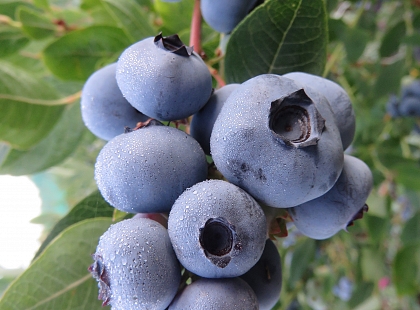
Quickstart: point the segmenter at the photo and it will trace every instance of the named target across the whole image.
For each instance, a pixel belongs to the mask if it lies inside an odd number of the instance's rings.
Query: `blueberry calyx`
[[[294,93],[271,102],[269,117],[269,126],[275,138],[286,145],[298,148],[304,147],[312,145],[316,145],[320,137],[325,126],[325,120],[316,108],[313,101],[308,96],[302,88]]]
[[[181,40],[177,34],[171,35],[172,36],[163,37],[161,31],[156,37],[155,35],[154,42],[157,47],[158,47],[176,54],[181,56],[188,57],[193,53],[193,47],[186,46]]]
[[[111,295],[110,282],[107,271],[104,267],[101,255],[93,254],[92,257],[94,259],[94,263],[89,266],[88,270],[97,281],[98,282],[99,290],[98,299],[103,301],[102,306],[105,306],[109,304],[111,300]]]
[[[129,133],[139,129],[151,126],[164,126],[164,124],[157,120],[152,118],[150,118],[144,122],[139,122],[137,123],[135,128],[130,128],[126,126],[124,129],[124,133]]]
[[[364,205],[352,218],[348,223],[346,227],[346,228],[354,225],[354,221],[360,219],[362,219],[365,212],[368,212],[368,206],[369,205],[365,204]]]
[[[232,257],[231,255],[234,251],[241,250],[242,247],[238,237],[236,234],[235,227],[222,217],[212,218],[207,220],[204,226],[200,229],[199,242],[204,251],[205,255],[212,263],[221,268],[227,267]]]

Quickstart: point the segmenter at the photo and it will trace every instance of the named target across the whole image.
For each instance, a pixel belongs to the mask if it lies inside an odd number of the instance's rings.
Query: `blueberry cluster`
[[[184,45],[176,35],[164,37],[160,34],[136,43],[126,49],[117,62],[95,72],[87,81],[83,89],[81,106],[84,123],[95,135],[108,141],[99,154],[95,166],[95,180],[104,199],[117,209],[136,215],[112,225],[101,237],[89,269],[99,286],[99,298],[113,309],[271,309],[279,298],[282,282],[281,258],[274,242],[269,237],[270,219],[264,210],[287,210],[299,230],[313,239],[326,239],[350,225],[367,210],[365,202],[372,186],[372,176],[368,167],[360,160],[344,153],[354,137],[355,118],[349,97],[339,85],[324,78],[300,72],[294,72],[282,76],[270,74],[259,75],[241,84],[231,84],[216,90],[212,90],[212,79],[205,63],[190,47]],[[187,124],[185,131],[163,123]],[[216,167],[218,174],[211,173]]]
[[[420,80],[415,80],[403,88],[402,91],[401,98],[398,98],[395,94],[391,97],[387,104],[387,111],[390,116],[395,118],[400,117],[420,117]]]

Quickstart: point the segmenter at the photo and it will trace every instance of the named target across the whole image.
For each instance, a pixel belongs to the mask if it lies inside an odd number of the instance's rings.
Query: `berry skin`
[[[386,105],[386,110],[389,115],[393,118],[401,117],[399,109],[400,102],[398,97],[394,95],[391,95]]]
[[[117,136],[108,142],[99,153],[95,166],[95,180],[100,191],[105,200],[121,211],[133,213],[155,213],[168,212],[179,195],[187,188],[206,179],[207,175],[207,164],[205,155],[199,144],[190,136],[182,131],[172,127],[151,124],[134,131]]]
[[[197,184],[188,189],[175,201],[168,218],[168,232],[176,254],[180,262],[186,269],[199,276],[210,278],[235,277],[244,274],[257,262],[263,251],[267,234],[267,227],[266,218],[261,208],[255,200],[243,190],[234,185],[222,180],[208,180]]]
[[[259,305],[259,310],[268,310],[272,309],[279,299],[282,285],[282,271],[280,255],[276,246],[271,239],[267,239],[263,253],[259,260],[248,272],[240,277],[248,283],[256,294]]]
[[[210,138],[214,123],[224,103],[231,93],[236,89],[239,84],[228,84],[217,90],[215,90],[209,100],[203,108],[194,115],[190,125],[190,132],[191,136],[195,138],[200,144],[206,154],[210,155]]]
[[[373,181],[371,172],[369,168],[364,162],[359,159],[349,155],[345,155],[343,171],[333,188],[321,197],[287,210],[290,216],[301,233],[311,238],[320,240],[329,238],[337,233],[342,229],[346,230],[347,227],[352,225],[353,221],[363,216],[363,212],[367,211],[367,206],[365,202],[371,190]]]
[[[340,136],[331,107],[325,97],[312,89],[305,90],[293,80],[273,74],[265,74],[253,78],[241,84],[227,99],[214,125],[210,141],[212,157],[217,168],[228,181],[242,188],[258,200],[271,207],[284,208],[292,207],[320,196],[331,188],[341,173],[344,155]]]
[[[232,278],[212,279],[200,278],[188,286],[178,295],[175,298],[169,307],[169,310],[205,310],[209,309],[226,310],[258,310],[258,302],[254,292],[246,282],[240,278]]]
[[[415,80],[408,85],[402,88],[402,100],[406,97],[415,97],[420,98],[420,80]]]
[[[399,113],[401,116],[414,117],[419,117],[420,115],[420,95],[419,97],[411,96],[406,96],[402,98],[398,108],[399,108]]]
[[[177,120],[186,118],[195,113],[204,106],[210,97],[212,90],[212,78],[206,65],[199,55],[181,43],[177,35],[166,37],[159,35],[154,38],[150,37],[142,40],[128,47],[121,55],[118,61],[116,77],[119,86],[124,96],[136,109],[153,118],[160,120]]]
[[[173,299],[178,289],[181,278],[181,269],[173,250],[166,229],[158,223],[150,219],[138,218],[133,218],[113,224],[100,238],[96,251],[93,255],[94,263],[88,268],[92,275],[98,282],[99,290],[99,299],[103,299],[103,305],[111,304],[111,310],[152,309],[166,309]]]
[[[201,0],[200,7],[203,18],[210,27],[219,32],[224,33],[230,33],[242,19],[246,17],[249,12],[254,6],[258,0],[232,0],[228,1],[218,0]]]
[[[343,145],[344,150],[352,143],[355,133],[355,116],[351,101],[346,91],[338,84],[328,79],[318,76],[302,72],[293,72],[282,75],[283,76],[294,80],[300,83],[306,87],[310,87],[324,95],[330,104],[335,117]]]
[[[123,96],[117,84],[115,75],[117,64],[113,63],[98,70],[90,76],[84,85],[81,98],[81,111],[83,120],[87,128],[96,136],[107,141],[120,134],[124,133],[124,127],[135,127],[137,123],[146,121],[149,117],[136,110]]]

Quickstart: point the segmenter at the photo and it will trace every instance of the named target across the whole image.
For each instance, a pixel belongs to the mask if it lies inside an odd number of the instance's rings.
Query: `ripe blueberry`
[[[168,232],[176,254],[182,265],[188,270],[202,277],[216,278],[240,276],[249,270],[259,259],[263,251],[267,234],[267,227],[266,218],[261,208],[253,198],[243,190],[233,184],[220,180],[208,180],[197,184],[188,189],[175,201],[168,218]]]
[[[349,155],[345,155],[343,171],[333,188],[325,194],[318,198],[295,207],[288,209],[290,215],[299,231],[311,238],[320,240],[329,238],[337,233],[342,229],[346,230],[347,227],[353,224],[353,221],[363,216],[363,212],[367,211],[367,206],[365,202],[372,188],[372,174],[369,168],[364,162],[359,159]]]
[[[94,262],[88,269],[98,282],[99,290],[99,299],[103,299],[103,305],[111,304],[113,310],[144,309],[165,309],[174,298],[181,280],[181,270],[171,245],[167,231],[163,226],[153,220],[141,218],[132,218],[112,225],[100,238],[96,251],[93,255]]]
[[[197,53],[193,52],[192,48],[185,46],[177,36],[164,37],[158,35],[144,39],[128,47],[121,55],[118,61],[116,77],[119,86],[125,98],[137,109],[148,116],[160,120],[176,120],[185,118],[197,112],[208,100],[212,91],[212,78],[206,65]]]
[[[280,255],[276,246],[272,240],[267,239],[263,253],[259,260],[248,272],[240,277],[249,284],[257,296],[260,310],[268,310],[272,309],[279,299],[282,283],[282,271]]]
[[[343,166],[343,150],[340,136],[331,107],[325,97],[312,89],[304,89],[292,80],[278,75],[266,74],[251,79],[241,84],[229,97],[222,108],[214,125],[210,141],[211,152],[215,165],[228,181],[244,189],[256,199],[272,207],[285,208],[294,206],[321,196],[330,189],[338,178]]]
[[[302,72],[292,72],[283,75],[283,76],[294,80],[306,87],[310,87],[324,95],[330,104],[335,117],[343,145],[343,149],[345,149],[350,145],[353,140],[355,132],[355,114],[349,97],[346,91],[338,84],[328,79],[315,75]]]
[[[132,213],[152,213],[169,212],[172,205],[179,195],[187,188],[206,179],[207,175],[207,164],[205,155],[197,141],[184,132],[173,127],[158,125],[154,123],[133,131],[118,136],[109,141],[100,152],[97,158],[95,166],[95,180],[100,191],[105,200],[119,210]]]
[[[209,279],[201,278],[189,285],[178,295],[176,297],[169,307],[169,310],[204,310],[208,309],[227,310],[258,310],[258,302],[254,292],[248,284],[243,279],[236,277],[238,278]]]
[[[239,84],[228,84],[217,90],[215,90],[209,100],[203,108],[194,115],[190,125],[190,133],[200,144],[206,154],[210,155],[210,138],[214,123],[224,103],[229,96]]]
[[[232,0],[228,1],[218,0],[201,0],[200,6],[203,18],[210,27],[219,32],[224,33],[230,33],[242,19],[246,17],[246,16],[253,7],[256,4],[257,0]]]
[[[117,64],[113,63],[102,68],[93,73],[84,84],[81,99],[81,111],[83,120],[87,128],[98,137],[105,140],[109,140],[118,135],[124,133],[124,127],[135,127],[137,123],[146,121],[149,117],[136,110],[123,96],[117,84],[115,75]]]

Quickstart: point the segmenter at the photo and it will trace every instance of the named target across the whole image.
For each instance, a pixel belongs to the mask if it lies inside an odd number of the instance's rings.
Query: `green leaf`
[[[49,4],[49,0],[33,0],[34,5],[45,10],[49,10],[50,9]]]
[[[391,28],[386,32],[383,38],[380,46],[379,51],[381,57],[388,57],[398,52],[401,42],[404,37],[406,32],[406,28],[405,23],[404,21],[401,21]]]
[[[396,182],[404,186],[408,189],[418,191],[420,190],[419,173],[420,166],[418,162],[413,160],[413,161],[406,159],[405,161],[397,163],[393,168],[394,173],[396,174],[395,178]]]
[[[39,11],[31,9],[23,6],[18,8],[17,13],[17,17],[22,24],[22,28],[25,33],[29,36],[34,39],[43,39],[47,37],[51,36],[55,33],[56,27],[51,21],[50,19],[40,13]]]
[[[305,272],[308,268],[310,262],[314,259],[315,255],[315,240],[308,238],[306,238],[297,245],[293,254],[292,259],[290,270],[290,276],[288,282],[291,287],[294,287],[295,283],[300,280]]]
[[[0,167],[6,159],[9,153],[12,149],[9,144],[2,142],[0,142]]]
[[[118,28],[107,26],[92,26],[84,29],[73,31],[56,40],[46,47],[43,53],[43,58],[47,66],[56,76],[65,80],[85,80],[96,70],[105,63],[114,61],[130,43],[130,41],[122,30]]]
[[[374,284],[370,282],[362,282],[356,284],[356,287],[349,302],[349,305],[351,309],[353,309],[360,304],[369,298],[372,294],[374,288]]]
[[[346,51],[348,61],[352,63],[356,62],[362,55],[370,39],[369,34],[366,30],[356,27],[348,28],[343,35],[342,39],[344,43]]]
[[[377,216],[371,215],[370,216],[369,213],[364,216],[364,220],[367,225],[370,239],[372,240],[375,245],[379,245],[382,243],[383,239],[387,237],[389,230],[389,221],[383,218]]]
[[[141,6],[137,2],[133,0],[104,0],[105,7],[108,9],[111,14],[115,19],[120,27],[121,27],[132,42],[136,42],[144,38],[157,35],[156,30],[154,29],[149,21],[149,15],[147,11],[143,10]]]
[[[412,245],[420,245],[420,212],[417,212],[413,217],[408,220],[403,228],[401,236],[401,240],[403,244],[407,246]]]
[[[394,94],[399,93],[401,79],[403,75],[405,70],[404,65],[405,65],[404,60],[400,60],[388,65],[382,65],[378,70],[378,77],[375,83],[374,90],[377,97],[385,96],[389,97],[389,94]]]
[[[32,174],[44,170],[61,162],[71,154],[78,144],[85,129],[81,116],[79,101],[67,107],[55,126],[42,141],[28,151],[12,150],[8,155],[6,160],[0,167],[0,174],[23,175]]]
[[[0,140],[7,142],[15,149],[27,149],[41,141],[55,125],[64,108],[63,106],[51,106],[35,104],[33,103],[57,103],[58,94],[55,90],[37,76],[9,63],[4,61],[0,61]]]
[[[396,287],[398,295],[409,295],[417,293],[420,287],[418,274],[419,270],[420,252],[420,246],[405,246],[398,251],[393,262],[393,281]]]
[[[361,264],[363,279],[365,281],[377,282],[380,277],[384,275],[384,268],[382,263],[382,258],[381,253],[371,247],[363,247],[361,253]]]
[[[269,0],[258,7],[243,20],[234,30],[227,45],[225,64],[225,75],[227,83],[240,83],[259,74],[282,74],[293,71],[303,71],[314,74],[322,75],[326,61],[327,29],[327,15],[324,1],[320,0],[307,1],[297,0]]]
[[[99,237],[107,230],[112,223],[110,219],[98,218],[77,223],[61,233],[30,266],[21,276],[16,279],[6,291],[0,301],[0,310],[46,310],[69,309],[102,309],[101,302],[97,300],[98,291],[96,282],[89,273],[87,269],[92,263],[91,254],[95,252]]]
[[[51,242],[55,237],[70,226],[75,224],[81,221],[98,217],[112,217],[115,209],[106,202],[102,197],[98,190],[84,199],[75,206],[72,209],[68,214],[57,223],[42,244],[34,257],[38,257]]]
[[[179,32],[185,29],[189,29],[191,25],[191,21],[194,4],[195,1],[185,0],[178,2],[164,2],[160,0],[154,2],[154,6],[156,11],[162,19],[163,23],[163,27],[171,33],[164,34],[164,35],[179,34]],[[181,16],[184,18],[175,18]]]
[[[21,29],[14,27],[6,25],[0,24],[0,57],[4,57],[15,53],[24,47],[29,43],[29,39],[24,35]]]
[[[11,18],[15,18],[15,13],[17,8],[23,5],[24,6],[32,7],[31,6],[31,4],[27,2],[29,1],[9,0],[0,0],[0,9],[1,15],[5,15]]]

